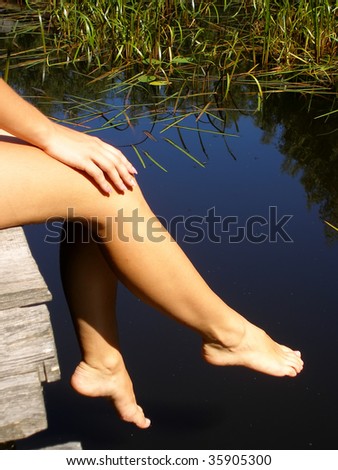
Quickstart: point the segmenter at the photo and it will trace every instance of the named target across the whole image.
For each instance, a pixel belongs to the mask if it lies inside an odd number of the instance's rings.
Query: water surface
[[[200,340],[195,334],[146,306],[121,286],[118,298],[119,324],[123,350],[139,401],[152,421],[151,429],[142,431],[119,421],[106,400],[81,397],[69,387],[69,378],[80,357],[69,313],[61,288],[58,261],[58,246],[44,243],[47,230],[44,226],[27,227],[26,232],[34,254],[54,297],[49,306],[52,317],[63,380],[44,386],[49,426],[47,430],[17,443],[20,449],[31,449],[73,440],[80,441],[85,449],[337,449],[334,428],[338,420],[337,393],[338,377],[337,261],[338,245],[335,231],[326,226],[323,218],[337,225],[337,121],[315,118],[327,110],[323,100],[311,104],[302,97],[286,95],[268,98],[262,112],[230,112],[225,131],[237,137],[233,137],[182,130],[183,142],[174,128],[165,134],[205,164],[204,169],[164,140],[160,131],[165,124],[152,126],[152,122],[145,117],[123,132],[111,129],[99,135],[123,149],[139,171],[138,181],[156,214],[169,220],[176,216],[206,216],[211,209],[219,217],[236,216],[239,223],[214,241],[206,237],[197,243],[186,243],[187,233],[181,226],[176,234],[178,241],[207,281],[222,298],[252,321],[265,329],[278,341],[300,349],[305,362],[304,371],[295,379],[269,377],[243,368],[217,368],[203,363],[200,354]],[[151,131],[157,141],[148,139],[138,147],[150,152],[168,171],[163,171],[148,160],[144,169],[129,143],[138,143],[144,136],[144,130]],[[278,217],[291,216],[284,227],[289,239],[277,235],[269,241],[271,207],[276,208]],[[252,216],[269,221],[267,225],[255,224],[252,236],[234,244],[236,227],[243,227]],[[185,126],[196,126],[196,115],[185,121]],[[201,120],[200,127],[211,130],[210,122]],[[60,117],[61,111],[53,108],[53,112]]]

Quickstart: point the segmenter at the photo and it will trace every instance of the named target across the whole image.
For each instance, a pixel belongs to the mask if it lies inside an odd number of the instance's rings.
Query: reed
[[[171,77],[193,75],[199,80],[211,76],[218,78],[228,93],[230,84],[237,80],[266,81],[268,76],[275,83],[304,82],[320,84],[332,88],[337,87],[338,61],[338,2],[334,0],[242,0],[159,0],[155,2],[143,0],[52,0],[38,4],[25,0],[28,12],[36,21],[31,21],[27,27],[39,43],[37,48],[37,60],[45,60],[51,65],[69,63],[86,65],[88,70],[99,72],[103,77],[106,71],[135,64],[149,76],[154,75],[158,81],[169,83]],[[25,60],[25,50],[10,53],[12,67]],[[1,57],[8,59],[8,50],[2,50]]]

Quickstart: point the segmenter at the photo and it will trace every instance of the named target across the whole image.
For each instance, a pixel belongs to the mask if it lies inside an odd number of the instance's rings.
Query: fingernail
[[[111,194],[112,192],[112,187],[107,185],[105,189],[107,193]]]
[[[132,172],[133,170],[134,174],[138,174],[137,169],[136,171],[135,167],[132,166]]]

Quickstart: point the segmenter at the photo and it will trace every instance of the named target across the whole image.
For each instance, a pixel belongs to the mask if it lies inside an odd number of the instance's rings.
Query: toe
[[[291,377],[295,377],[297,374],[296,368],[295,370],[293,367],[290,367],[287,375]]]
[[[150,426],[150,420],[146,418],[145,417],[143,411],[141,407],[133,404],[121,413],[121,417],[124,421],[128,422],[133,423],[140,428],[144,429]]]
[[[139,406],[137,406],[138,410],[137,409],[137,414],[135,417],[135,424],[139,427],[143,429],[145,429],[149,427],[151,422],[150,421],[149,419],[144,416],[144,414],[143,409]]]

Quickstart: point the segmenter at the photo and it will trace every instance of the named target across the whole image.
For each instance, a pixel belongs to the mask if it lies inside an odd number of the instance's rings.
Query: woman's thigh
[[[9,136],[0,136],[0,228],[33,223],[40,223],[52,218],[99,217],[114,210],[114,203],[116,199],[120,199],[120,195],[115,192],[109,197],[103,194],[93,182],[81,172],[77,171],[50,157],[39,149],[16,140]]]

